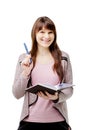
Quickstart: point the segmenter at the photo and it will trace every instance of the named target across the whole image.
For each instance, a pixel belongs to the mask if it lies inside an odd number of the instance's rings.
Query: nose
[[[49,34],[47,33],[45,33],[45,38],[49,38]]]

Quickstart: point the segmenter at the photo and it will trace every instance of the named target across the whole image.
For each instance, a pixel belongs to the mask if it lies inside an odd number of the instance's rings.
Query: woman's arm
[[[68,54],[64,52],[63,51],[63,56],[67,58],[67,62],[66,60],[62,60],[63,69],[64,71],[64,75],[63,82],[73,84],[73,80],[72,67],[70,60],[70,58]],[[73,87],[72,87],[65,89],[59,92],[59,98],[58,102],[62,102],[68,99],[72,96],[73,92]]]
[[[24,96],[25,92],[25,87],[26,89],[30,76],[31,75],[29,75],[33,67],[33,63],[30,64],[32,65],[26,66],[27,65],[23,62],[25,62],[26,54],[21,54],[23,55],[20,55],[17,63],[16,68],[14,79],[13,85],[12,88],[13,95],[18,99]],[[28,61],[29,63],[29,58]],[[27,71],[27,75],[26,73]]]

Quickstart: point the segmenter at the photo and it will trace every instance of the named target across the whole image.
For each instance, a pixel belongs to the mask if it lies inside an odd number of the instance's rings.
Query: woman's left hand
[[[40,91],[40,92],[37,93],[37,95],[45,99],[52,100],[57,100],[59,97],[58,92],[55,92],[53,96],[53,94],[49,94],[46,90],[45,95],[44,93]]]

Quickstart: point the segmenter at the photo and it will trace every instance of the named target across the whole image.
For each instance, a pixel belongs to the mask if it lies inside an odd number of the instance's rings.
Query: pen
[[[27,54],[29,54],[29,53],[26,43],[24,43],[24,46]]]
[[[28,54],[30,54],[30,51],[29,53],[28,48],[25,42],[24,45],[27,55]],[[32,58],[30,58],[30,64],[32,62]]]

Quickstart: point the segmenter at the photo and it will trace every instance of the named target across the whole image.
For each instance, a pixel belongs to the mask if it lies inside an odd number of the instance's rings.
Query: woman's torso
[[[27,121],[34,122],[53,122],[62,121],[64,120],[61,114],[53,107],[54,105],[53,101],[47,100],[40,97],[38,97],[38,99],[36,103],[29,108],[29,113],[30,113],[28,118],[24,119]],[[32,69],[31,77],[32,81],[32,85],[34,85],[38,83],[50,85],[54,85],[53,86],[59,83],[59,78],[56,72],[54,72],[52,68],[54,63],[53,61],[48,62],[50,63],[44,64],[39,63],[41,62],[36,62],[36,64],[33,70]]]

